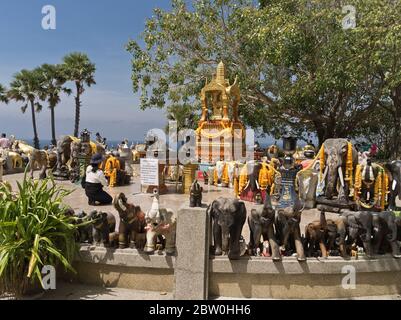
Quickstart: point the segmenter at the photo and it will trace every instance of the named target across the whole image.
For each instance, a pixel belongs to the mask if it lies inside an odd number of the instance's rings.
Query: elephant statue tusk
[[[395,191],[397,185],[397,181],[394,179],[392,183],[392,191]]]
[[[118,203],[120,207],[123,211],[127,211],[127,208],[124,204],[121,198],[120,200],[119,198]]]
[[[341,185],[344,189],[345,186],[343,174],[341,165],[338,169],[339,178],[340,178]]]

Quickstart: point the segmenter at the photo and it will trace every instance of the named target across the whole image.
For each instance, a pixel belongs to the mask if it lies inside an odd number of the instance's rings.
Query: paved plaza
[[[112,205],[104,206],[98,206],[94,207],[88,205],[88,201],[83,188],[78,184],[73,184],[68,181],[56,181],[56,183],[69,190],[75,190],[64,200],[68,205],[77,212],[83,210],[86,212],[93,210],[99,210],[114,213],[117,223],[116,228],[118,231],[119,217],[117,212]],[[127,197],[129,202],[141,206],[142,211],[146,212],[150,209],[152,201],[151,194],[141,193],[140,177],[137,175],[132,179],[132,183],[128,186],[109,188],[104,188],[113,198],[120,193],[124,193]],[[177,212],[180,207],[184,205],[189,205],[189,195],[176,193],[176,186],[173,182],[172,184],[167,184],[168,188],[168,193],[160,196],[160,203],[161,207],[167,207]],[[225,197],[232,198],[234,194],[232,189],[201,184],[204,190],[202,203],[206,206],[219,197]],[[314,220],[319,220],[320,212],[314,208],[310,210],[304,210],[302,214],[301,225],[301,232],[304,233],[305,225]],[[23,180],[23,174],[4,175],[4,180],[10,182],[13,188],[16,189],[16,182]],[[249,242],[249,228],[246,221],[243,228],[242,234],[246,241]],[[249,202],[245,202],[248,216],[252,209],[262,206]],[[335,218],[339,215],[329,212],[325,214],[327,218]],[[139,173],[139,165],[134,165],[134,171]],[[35,178],[37,178],[39,172],[35,172]]]

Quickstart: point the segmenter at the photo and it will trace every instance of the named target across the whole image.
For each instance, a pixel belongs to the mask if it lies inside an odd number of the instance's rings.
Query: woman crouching
[[[98,205],[107,205],[111,204],[113,199],[108,193],[102,189],[107,186],[108,182],[103,172],[98,166],[103,162],[103,156],[100,154],[96,154],[91,158],[90,165],[86,168],[85,191],[86,195],[88,198],[88,204],[93,206]]]

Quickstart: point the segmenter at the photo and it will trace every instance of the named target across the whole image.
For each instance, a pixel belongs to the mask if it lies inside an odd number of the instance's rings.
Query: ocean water
[[[263,139],[263,141],[259,141],[261,149],[265,149],[276,142],[280,149],[282,146],[282,141],[280,140],[275,140],[271,138]],[[121,140],[109,140],[108,139],[107,144],[110,149],[116,148],[121,142]],[[51,140],[49,139],[40,139],[40,146],[41,150],[44,146],[47,146],[51,144]],[[139,140],[129,140],[129,147],[132,144],[144,143],[143,141]],[[32,137],[27,139],[20,139],[25,141],[31,145],[33,145],[33,141]],[[298,140],[298,146],[301,147],[305,146],[307,144],[303,141]],[[254,142],[258,141],[256,138]]]
[[[121,141],[122,140],[111,140],[106,142],[109,148],[116,148],[119,143],[120,145]],[[42,150],[45,146],[49,146],[51,143],[51,139],[40,139],[40,147]],[[129,146],[130,146],[132,142],[134,145],[138,143],[143,143],[142,141],[134,140],[129,140]],[[26,141],[28,144],[33,145],[33,139],[31,138],[27,139],[20,139]]]

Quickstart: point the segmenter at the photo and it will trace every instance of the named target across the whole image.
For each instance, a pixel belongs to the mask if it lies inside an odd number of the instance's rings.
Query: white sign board
[[[144,158],[140,160],[140,169],[141,185],[152,185],[158,186],[159,184],[159,160],[157,159],[148,159]]]

